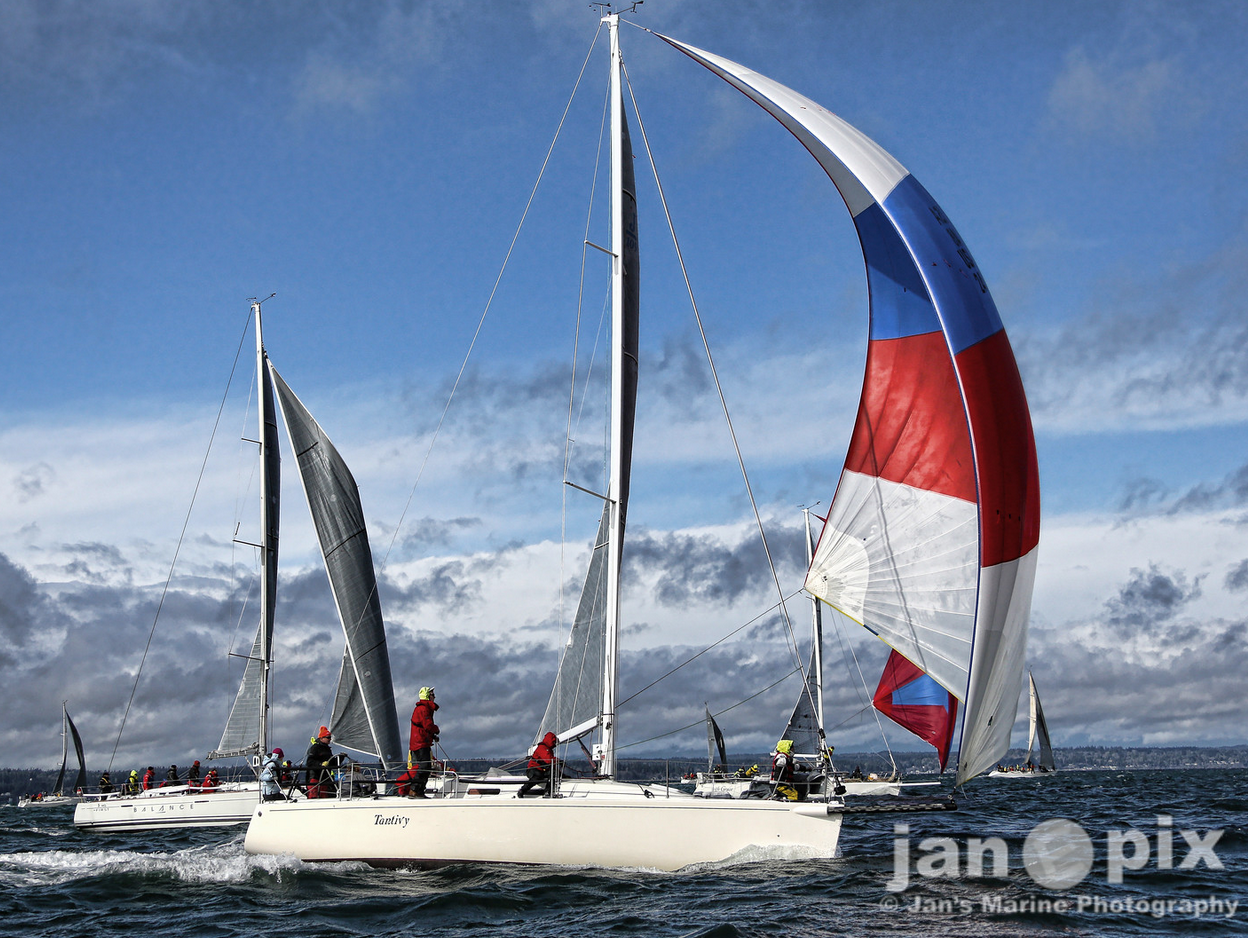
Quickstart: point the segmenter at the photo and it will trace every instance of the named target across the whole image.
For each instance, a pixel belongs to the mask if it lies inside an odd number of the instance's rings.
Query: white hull
[[[290,854],[304,861],[360,861],[379,866],[495,863],[640,868],[672,871],[698,863],[783,856],[830,857],[835,856],[841,821],[838,804],[648,797],[590,796],[525,799],[492,797],[415,800],[394,797],[263,804],[257,808],[248,829],[244,848],[250,854]]]
[[[993,770],[986,775],[990,778],[1025,779],[1033,779],[1049,777],[1055,775],[1057,770],[1043,771],[1028,771],[1024,770],[1008,771]]]
[[[258,783],[228,783],[217,789],[207,792],[182,786],[150,790],[134,796],[121,795],[91,796],[75,808],[74,823],[77,828],[106,833],[188,827],[227,826],[244,824],[250,819],[259,801]]]
[[[843,797],[854,796],[896,796],[901,794],[903,789],[938,786],[940,782],[907,782],[884,780],[856,780],[842,779],[840,783],[845,789]],[[708,776],[704,773],[698,773],[694,794],[703,798],[740,798],[751,788],[751,779],[723,778],[716,778]]]
[[[22,808],[31,807],[52,807],[65,806],[78,803],[82,801],[82,796],[47,796],[41,799],[33,799],[27,796],[24,796],[19,799],[17,806]]]

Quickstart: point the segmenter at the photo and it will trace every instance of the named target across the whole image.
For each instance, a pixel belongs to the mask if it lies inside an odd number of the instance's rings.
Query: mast
[[[623,467],[624,286],[623,143],[623,110],[618,12],[602,17],[608,27],[610,39],[611,171],[612,331],[610,464],[607,494],[610,516],[607,574],[605,641],[600,775],[611,776],[615,774],[615,723],[618,692],[618,673],[620,580],[622,543],[621,486]]]
[[[819,599],[811,595],[812,611],[812,659],[813,681],[816,693],[813,701],[819,738],[820,759],[824,758],[826,748],[822,670],[822,619]],[[810,519],[810,508],[802,508],[804,519],[808,570],[813,558],[815,544]]]
[[[53,790],[53,795],[59,795],[63,794],[63,781],[67,764],[68,750],[67,702],[63,702],[62,736],[63,746],[62,761],[55,786]]]
[[[255,321],[258,413],[260,437],[260,539],[259,546],[262,571],[260,593],[261,626],[258,631],[258,645],[261,673],[259,683],[258,759],[263,759],[268,750],[267,741],[268,701],[271,660],[271,650],[276,594],[277,542],[277,515],[271,509],[275,479],[271,478],[271,472],[280,471],[280,453],[276,446],[276,420],[271,382],[266,364],[267,358],[262,338],[261,300],[254,300],[252,305]]]

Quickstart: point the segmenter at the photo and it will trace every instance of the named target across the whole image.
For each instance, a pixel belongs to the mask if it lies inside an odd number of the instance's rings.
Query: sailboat
[[[1049,732],[1034,679],[1029,671],[1029,730],[1028,745],[1025,760],[1022,765],[1013,767],[1000,766],[988,773],[990,777],[1024,778],[1050,774],[1056,771],[1054,755]],[[1033,762],[1032,755],[1038,744],[1037,760]]]
[[[81,793],[86,785],[86,773],[83,746],[80,735],[68,714],[66,702],[63,702],[62,737],[63,747],[62,760],[56,781],[51,794],[27,795],[19,799],[18,807],[39,806],[50,806],[74,804],[82,800]],[[64,782],[68,761],[70,737],[72,738],[78,764],[78,771],[69,796],[64,793]]]
[[[380,760],[385,770],[399,761],[399,738],[388,657],[374,571],[358,491],[348,468],[332,443],[272,365],[263,342],[260,301],[252,301],[256,339],[260,472],[260,539],[256,547],[260,560],[260,614],[256,634],[218,747],[209,754],[210,759],[247,757],[255,772],[269,748],[269,690],[277,590],[280,513],[280,459],[275,392],[287,426],[347,641],[331,719],[336,743]],[[89,794],[75,811],[75,826],[98,832],[240,825],[248,822],[261,796],[255,778],[226,781],[211,790],[184,784],[151,789],[137,794]],[[287,796],[296,800],[302,794],[292,786]]]
[[[948,624],[958,635],[958,667],[964,679],[957,692],[972,698],[962,739],[966,772],[1006,751],[995,725],[1012,721],[1004,692],[1019,686],[1035,552],[1009,570],[978,569],[979,543],[995,563],[1005,540],[998,510],[1008,513],[1010,532],[1039,530],[1034,447],[1017,368],[983,278],[945,214],[901,165],[874,142],[811,100],[747,68],[673,39],[653,34],[751,97],[790,130],[826,170],[854,216],[868,265],[874,349],[856,439],[846,477],[883,453],[860,428],[906,431],[906,413],[937,419],[951,464],[942,474],[970,484],[951,493],[960,508],[906,516],[893,500],[866,521],[885,524],[898,552],[896,565],[873,563],[884,544],[854,523],[841,491],[868,489],[842,482],[806,581],[809,592],[874,626],[876,575],[885,575],[890,598],[906,597],[914,584],[898,570],[911,560],[905,550],[927,551],[947,526],[955,527],[975,563],[968,596],[954,595],[957,616]],[[576,624],[543,725],[564,743],[593,736],[592,754],[601,778],[561,784],[551,796],[523,801],[497,794],[416,800],[340,798],[260,805],[249,825],[244,848],[251,854],[291,854],[305,861],[358,860],[380,866],[458,862],[609,866],[674,870],[693,864],[781,856],[835,856],[843,816],[854,812],[836,797],[818,801],[696,798],[670,788],[647,796],[626,796],[615,777],[621,558],[627,510],[637,381],[639,235],[631,143],[624,111],[618,11],[602,17],[610,38],[611,215],[612,335],[610,469],[600,522]],[[896,333],[901,325],[930,327],[918,355],[882,359],[877,331]],[[906,376],[912,394],[886,394],[876,409],[878,384],[895,362],[898,388],[908,366],[948,382]],[[987,386],[999,397],[1000,407],[980,408]],[[889,473],[877,473],[876,486],[902,488]],[[833,562],[843,556],[863,562],[842,573]],[[835,550],[836,531],[856,542]],[[974,363],[963,367],[953,357],[967,350]],[[596,637],[582,652],[577,634]],[[913,630],[927,627],[925,606]]]

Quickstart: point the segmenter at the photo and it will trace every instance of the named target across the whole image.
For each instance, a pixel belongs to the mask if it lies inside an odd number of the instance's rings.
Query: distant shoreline
[[[1130,747],[1122,746],[1091,746],[1058,748],[1054,750],[1057,769],[1063,772],[1228,769],[1248,768],[1248,745],[1226,746]],[[618,777],[625,781],[653,780],[677,782],[688,773],[706,770],[707,758],[692,753],[664,758],[625,758],[617,760]],[[0,804],[19,795],[50,790],[55,781],[56,769],[28,768],[0,768]],[[859,767],[864,773],[890,774],[893,766],[885,752],[834,752],[833,758],[838,771],[847,774]],[[938,768],[934,753],[907,751],[893,752],[893,760],[903,776],[936,775]],[[515,758],[473,758],[449,760],[457,771],[468,773],[516,762]],[[731,771],[757,764],[763,771],[770,768],[770,753],[730,754],[727,769]],[[1027,760],[1022,749],[1012,749],[999,761],[1005,765],[1019,765]],[[574,772],[588,771],[583,760],[569,760],[569,769]],[[87,772],[88,786],[94,788],[103,768]],[[156,764],[158,778],[163,778],[167,765]],[[956,752],[950,761],[949,775],[956,760]]]

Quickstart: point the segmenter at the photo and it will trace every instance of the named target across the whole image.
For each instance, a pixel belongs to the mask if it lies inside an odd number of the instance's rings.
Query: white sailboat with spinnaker
[[[808,590],[916,659],[941,657],[947,668],[923,659],[924,670],[966,702],[959,781],[981,772],[1006,749],[998,726],[1012,723],[1021,673],[1039,522],[1038,483],[1030,421],[1013,354],[982,276],[948,218],[903,166],[870,139],[814,102],[747,68],[666,37],[658,37],[746,94],[791,131],[824,168],[851,210],[867,264],[872,330],[867,376],[848,461],[806,580]],[[592,757],[602,778],[558,783],[548,798],[507,798],[501,785],[476,793],[456,785],[443,797],[415,800],[391,797],[321,799],[258,806],[244,844],[252,854],[289,854],[312,861],[360,860],[375,865],[486,863],[585,865],[675,870],[692,864],[771,857],[835,856],[843,816],[854,812],[838,798],[798,801],[695,798],[672,789],[646,789],[616,780],[620,583],[637,388],[639,247],[632,151],[625,112],[617,12],[602,17],[610,38],[611,228],[612,387],[609,475],[581,604],[542,727],[564,742],[593,737]]]

